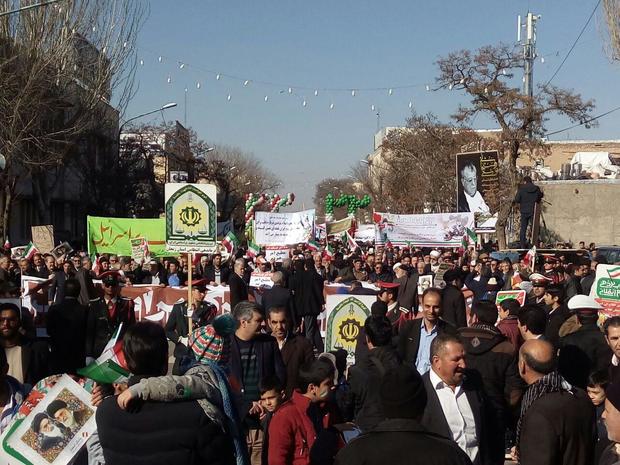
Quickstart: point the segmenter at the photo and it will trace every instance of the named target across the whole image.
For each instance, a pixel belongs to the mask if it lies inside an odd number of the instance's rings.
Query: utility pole
[[[528,12],[523,25],[521,15],[518,16],[518,22],[517,39],[518,43],[521,43],[521,29],[525,28],[525,40],[523,44],[524,71],[523,82],[523,94],[533,98],[533,67],[536,56],[536,24],[539,19],[541,19],[541,15],[535,15],[530,12]]]

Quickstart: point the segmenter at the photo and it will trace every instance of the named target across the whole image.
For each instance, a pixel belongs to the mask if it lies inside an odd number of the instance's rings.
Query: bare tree
[[[2,217],[2,233],[6,236],[8,220],[17,182],[20,178],[31,179],[38,221],[49,221],[50,192],[53,187],[49,178],[60,180],[59,171],[80,154],[77,141],[102,126],[109,128],[111,139],[115,139],[114,128],[117,124],[119,111],[123,110],[134,90],[135,52],[135,41],[146,12],[142,0],[66,0],[54,5],[36,8],[0,18],[0,151],[6,159],[6,166],[1,176],[0,213]],[[10,10],[16,3],[10,0],[0,0],[0,11]],[[110,104],[113,92],[116,109]]]
[[[202,178],[218,186],[218,208],[220,216],[220,221],[226,221],[232,219],[236,228],[240,228],[244,224],[245,208],[245,201],[244,197],[246,193],[273,193],[281,185],[281,181],[272,173],[263,166],[260,160],[238,148],[222,145],[205,155],[197,157],[196,172],[196,180]],[[203,148],[208,146],[204,141],[196,140],[196,144],[200,144]]]
[[[517,49],[506,45],[482,47],[474,53],[468,50],[458,51],[438,60],[439,76],[435,79],[440,89],[462,90],[470,99],[470,105],[460,107],[453,117],[458,124],[471,124],[480,113],[493,119],[501,128],[500,141],[501,169],[506,171],[508,182],[503,185],[502,196],[499,200],[498,218],[496,231],[500,248],[506,248],[505,228],[511,209],[511,201],[515,194],[518,184],[516,164],[520,156],[544,153],[545,149],[542,140],[546,130],[545,125],[550,115],[555,114],[563,115],[573,122],[584,122],[589,120],[594,107],[593,100],[583,100],[581,96],[571,90],[561,89],[551,85],[539,86],[533,97],[522,94],[518,88],[512,86],[513,73],[523,66],[522,56]]]
[[[407,120],[407,128],[391,131],[382,144],[381,164],[371,163],[366,175],[366,181],[362,177],[362,182],[372,190],[376,199],[375,208],[405,213],[440,212],[453,211],[456,204],[456,193],[455,154],[479,145],[480,139],[476,133],[466,128],[456,128],[450,125],[440,123],[433,114],[420,115],[414,114]],[[358,168],[357,175],[361,174]]]
[[[603,14],[604,20],[606,26],[605,31],[605,40],[610,58],[614,61],[620,60],[620,0],[603,0],[603,4],[604,10]]]

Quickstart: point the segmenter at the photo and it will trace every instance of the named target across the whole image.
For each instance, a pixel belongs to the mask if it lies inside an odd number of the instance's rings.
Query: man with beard
[[[519,373],[528,386],[522,401],[520,418],[517,427],[517,453],[520,465],[547,465],[551,464],[574,465],[589,465],[593,463],[595,438],[595,413],[594,408],[586,393],[568,384],[555,369],[555,348],[547,341],[531,340],[525,342],[519,351]]]
[[[492,457],[490,447],[492,438],[487,437],[489,425],[481,387],[475,376],[465,376],[466,371],[465,350],[463,345],[456,336],[444,334],[436,337],[431,346],[431,368],[423,377],[428,399],[422,422],[428,431],[453,440],[468,456],[474,465],[498,463]]]
[[[40,446],[41,451],[44,452],[54,447],[64,445],[68,438],[63,427],[58,425],[46,414],[41,412],[36,415],[35,416],[32,423],[32,429],[37,436]]]
[[[8,374],[20,382],[32,386],[49,374],[48,369],[49,349],[46,343],[42,341],[31,341],[21,333],[22,324],[20,308],[11,303],[1,303],[0,308],[0,345],[4,350],[9,366]]]
[[[54,418],[59,423],[70,431],[75,432],[86,422],[89,417],[89,411],[85,409],[76,411],[69,409],[67,403],[59,399],[56,399],[47,406],[46,411],[50,418]]]

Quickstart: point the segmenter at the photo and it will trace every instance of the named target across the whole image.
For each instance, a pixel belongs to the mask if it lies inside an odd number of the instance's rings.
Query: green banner
[[[165,237],[165,218],[146,219],[101,217],[87,216],[88,236],[88,253],[108,253],[126,256],[132,256],[131,239],[145,238],[148,244],[148,249],[151,256],[160,257],[172,255],[166,250]]]

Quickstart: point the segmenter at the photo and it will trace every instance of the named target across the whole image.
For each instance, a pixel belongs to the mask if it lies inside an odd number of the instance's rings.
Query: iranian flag
[[[307,245],[307,248],[311,251],[318,251],[320,248],[320,244],[313,240],[310,240]]]
[[[535,261],[536,255],[536,246],[533,246],[527,253],[524,257],[523,260],[524,264],[532,269],[534,268]]]
[[[346,235],[348,249],[349,247],[350,251],[352,251],[356,250],[358,247],[357,243],[355,241],[349,233],[347,230],[345,233]]]
[[[469,244],[468,237],[469,236],[465,235],[462,238],[461,243],[459,249],[459,255],[462,256],[467,249]]]
[[[248,246],[247,253],[248,257],[255,258],[260,252],[260,247],[252,242],[250,241],[248,242]]]
[[[327,256],[330,260],[333,259],[334,255],[334,251],[332,247],[328,244],[323,252],[324,256]]]
[[[607,269],[607,272],[610,278],[615,279],[620,278],[620,267],[615,267],[613,268]]]
[[[126,369],[127,365],[123,350],[123,343],[122,338],[119,338],[123,324],[121,323],[112,337],[108,342],[99,358],[92,362],[87,366],[78,370],[78,374],[102,384],[109,384],[122,382],[126,382],[130,374],[128,370]]]
[[[97,257],[96,253],[93,253],[91,257],[92,266],[92,270],[96,276],[100,275],[101,269],[100,257]]]
[[[470,228],[466,228],[466,233],[470,240],[476,244],[478,240],[478,237],[474,230],[473,232]]]
[[[24,252],[24,258],[30,260],[35,254],[39,252],[39,251],[36,247],[31,241],[27,246]]]
[[[239,241],[235,234],[231,231],[229,231],[225,237],[223,239],[221,243],[224,246],[228,253],[232,253],[233,250],[239,246]]]

